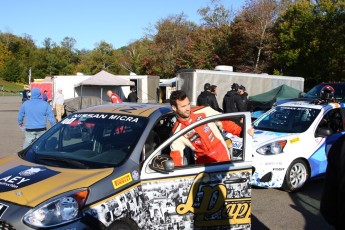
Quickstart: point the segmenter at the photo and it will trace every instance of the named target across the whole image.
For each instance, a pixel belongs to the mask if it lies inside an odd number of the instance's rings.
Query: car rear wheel
[[[308,168],[306,164],[303,160],[299,159],[293,161],[289,167],[286,173],[284,182],[283,187],[283,189],[290,192],[295,191],[301,189],[307,180],[309,175]]]

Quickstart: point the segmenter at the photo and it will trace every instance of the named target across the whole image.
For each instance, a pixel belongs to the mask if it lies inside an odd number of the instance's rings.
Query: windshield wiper
[[[39,157],[38,160],[43,161],[44,161],[61,162],[69,164],[67,165],[71,165],[75,166],[79,168],[83,168],[88,169],[89,167],[89,166],[79,161],[74,160],[70,159],[63,158],[49,157]]]

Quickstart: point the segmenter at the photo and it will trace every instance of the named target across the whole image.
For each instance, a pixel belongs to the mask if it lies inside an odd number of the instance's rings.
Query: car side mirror
[[[173,172],[174,170],[174,164],[173,160],[170,156],[166,155],[157,155],[152,159],[152,163],[148,165],[152,170],[163,173]]]
[[[320,127],[321,128],[317,128],[316,133],[316,137],[325,137],[330,136],[334,133],[333,132],[330,128]]]

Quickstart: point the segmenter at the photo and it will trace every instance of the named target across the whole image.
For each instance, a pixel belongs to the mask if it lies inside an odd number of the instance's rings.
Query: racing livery
[[[191,130],[207,123],[236,117],[244,119],[243,129],[247,129],[250,122],[250,113],[224,114],[205,118],[194,123],[175,134],[170,135],[176,118],[169,105],[123,103],[121,104],[109,104],[87,108],[70,115],[47,131],[27,148],[19,152],[0,159],[0,228],[17,229],[155,229],[212,229],[251,229],[251,178],[252,174],[251,155],[251,137],[246,133],[240,138],[241,148],[236,149],[239,154],[236,160],[209,164],[192,164],[179,167],[175,166],[169,154],[171,143]]]
[[[300,189],[308,179],[316,178],[324,175],[327,167],[327,157],[328,151],[333,143],[344,133],[344,104],[335,102],[329,103],[315,103],[308,101],[295,101],[282,104],[273,108],[258,118],[254,123],[253,169],[252,185],[263,187],[283,188],[287,191],[292,191]]]

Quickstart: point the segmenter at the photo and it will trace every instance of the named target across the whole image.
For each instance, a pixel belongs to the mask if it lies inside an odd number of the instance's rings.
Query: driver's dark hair
[[[170,96],[170,103],[171,107],[173,105],[177,107],[177,102],[175,101],[180,100],[184,100],[187,96],[185,92],[181,90],[175,90],[177,91],[173,91]]]

